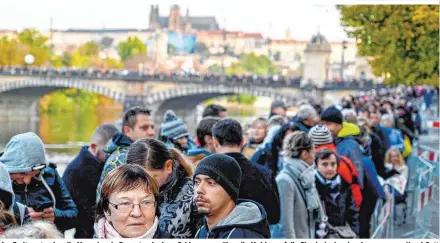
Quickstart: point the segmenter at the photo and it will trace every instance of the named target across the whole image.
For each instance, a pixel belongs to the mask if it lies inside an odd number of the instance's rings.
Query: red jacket
[[[352,161],[348,158],[344,156],[338,155],[340,159],[340,162],[338,168],[338,173],[345,181],[351,185],[352,194],[355,201],[356,207],[360,210],[361,203],[363,198],[359,181],[359,176],[357,171]],[[316,147],[315,148],[315,152],[316,152],[323,149],[328,149],[334,152],[336,152],[336,147],[332,142],[331,144],[327,144]]]

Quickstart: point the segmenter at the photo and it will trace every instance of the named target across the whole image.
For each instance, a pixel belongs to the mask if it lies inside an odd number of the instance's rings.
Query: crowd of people
[[[0,75],[29,75],[39,77],[77,78],[92,79],[111,79],[135,81],[151,81],[155,80],[168,81],[187,81],[211,83],[218,83],[222,81],[226,83],[261,85],[281,86],[300,87],[302,77],[298,76],[285,76],[277,74],[264,76],[262,75],[243,74],[221,75],[220,73],[210,72],[202,74],[196,71],[192,72],[178,71],[156,72],[152,73],[139,70],[129,70],[95,69],[91,68],[87,69],[67,68],[27,67],[28,66],[8,67],[4,67],[0,66]],[[324,86],[327,88],[333,89],[342,88],[356,88],[360,87],[365,88],[384,87],[383,83],[375,83],[370,79],[368,80],[363,78],[358,79],[343,80],[339,81],[333,80],[326,80]]]
[[[273,101],[269,117],[258,117],[250,124],[242,124],[228,117],[227,109],[219,105],[208,105],[195,131],[188,131],[182,120],[171,110],[165,113],[162,124],[155,124],[149,109],[134,106],[123,114],[121,130],[111,124],[102,124],[93,132],[89,145],[83,147],[61,176],[57,172],[55,164],[47,160],[43,143],[37,135],[30,132],[13,136],[0,156],[0,238],[60,238],[66,230],[75,229],[75,238],[96,238],[100,239],[133,238],[149,239],[170,238],[370,238],[370,220],[378,200],[395,197],[397,203],[405,203],[408,169],[405,159],[411,154],[413,141],[422,133],[421,120],[418,109],[413,103],[435,90],[428,87],[400,87],[344,97],[339,104],[323,108],[319,105],[300,101],[295,117],[287,117],[287,108],[281,101]],[[388,181],[394,190],[385,187],[383,181]],[[158,135],[154,126],[160,126]]]

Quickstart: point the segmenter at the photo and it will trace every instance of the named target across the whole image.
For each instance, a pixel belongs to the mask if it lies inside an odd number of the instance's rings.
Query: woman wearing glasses
[[[174,238],[194,238],[198,226],[201,221],[202,216],[198,214],[197,208],[194,202],[193,197],[194,193],[193,182],[190,177],[192,174],[189,163],[183,157],[176,149],[168,149],[163,142],[153,139],[140,139],[131,145],[127,154],[127,164],[137,164],[145,168],[148,172],[157,182],[159,186],[159,192],[157,206],[160,210],[159,227],[164,231],[168,232]]]
[[[158,189],[158,184],[146,171],[143,167],[135,164],[126,164],[115,169],[105,177],[102,185],[100,197],[97,207],[97,220],[95,224],[95,238],[102,239],[131,238],[150,239],[171,238],[169,234],[160,230],[159,225],[157,205]]]

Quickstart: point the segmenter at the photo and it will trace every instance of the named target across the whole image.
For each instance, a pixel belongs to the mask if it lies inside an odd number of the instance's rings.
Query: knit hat
[[[312,127],[309,132],[309,135],[315,147],[321,146],[322,145],[329,144],[333,143],[333,139],[332,135],[330,131],[326,126],[321,125],[317,125],[313,127]]]
[[[162,122],[161,126],[161,130],[160,135],[169,138],[176,140],[185,136],[189,136],[188,130],[183,122],[180,118],[177,118],[176,114],[171,110],[169,110],[165,112],[163,124]]]
[[[239,190],[242,179],[242,173],[241,169],[239,165],[235,159],[229,156],[222,154],[214,154],[206,157],[201,160],[197,166],[194,173],[194,177],[199,174],[208,176],[214,180],[221,185],[224,189],[231,197],[234,202],[236,202],[239,194]]]
[[[342,124],[343,120],[343,117],[341,111],[334,106],[330,106],[321,113],[321,121],[334,122],[332,123]]]
[[[11,139],[6,146],[4,154],[0,158],[0,162],[5,165],[9,173],[26,173],[31,172],[37,169],[41,169],[48,165],[48,163],[46,160],[45,151],[43,143],[39,137],[35,133],[29,132],[28,133],[20,134],[13,137]]]

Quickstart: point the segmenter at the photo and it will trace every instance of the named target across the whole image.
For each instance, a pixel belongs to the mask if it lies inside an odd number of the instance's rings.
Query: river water
[[[30,120],[18,120],[13,117],[7,120],[0,120],[0,151],[3,151],[9,140],[15,135],[27,132],[33,132],[39,135],[46,147],[48,160],[58,165],[59,171],[62,174],[66,166],[75,156],[79,151],[81,146],[88,144],[90,138],[95,128],[101,124],[107,123],[111,123],[115,124],[120,118],[122,114],[121,108],[108,107],[100,109],[97,109],[93,112],[77,112],[73,111],[69,112],[51,113],[40,113],[39,118]],[[257,116],[268,116],[267,109],[248,107],[244,108],[232,107],[228,107],[228,112],[229,116],[240,121],[243,124],[249,122]],[[182,118],[188,128],[190,134],[194,136],[197,122],[201,119],[201,114],[205,105],[198,105],[194,110],[174,110],[178,117]],[[155,119],[156,128],[159,128],[163,118],[158,116]]]

